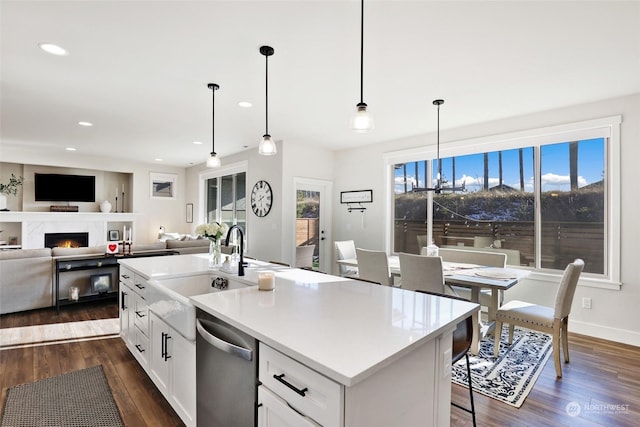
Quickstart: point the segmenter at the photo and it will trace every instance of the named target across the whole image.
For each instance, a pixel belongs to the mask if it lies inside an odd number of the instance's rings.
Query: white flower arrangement
[[[197,235],[205,237],[211,240],[216,241],[228,232],[228,226],[224,223],[220,224],[217,222],[212,222],[207,224],[201,224],[196,227],[195,232]]]

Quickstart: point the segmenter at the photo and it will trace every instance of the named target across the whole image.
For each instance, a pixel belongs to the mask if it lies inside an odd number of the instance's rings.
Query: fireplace
[[[84,232],[70,233],[45,233],[44,238],[44,246],[48,248],[61,247],[77,248],[78,247],[87,247],[89,239],[89,232]]]

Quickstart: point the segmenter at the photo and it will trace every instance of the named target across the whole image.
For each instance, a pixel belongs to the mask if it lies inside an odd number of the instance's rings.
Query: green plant
[[[17,177],[12,173],[8,184],[0,183],[0,193],[8,195],[17,195],[18,188],[23,184],[24,180],[24,176]]]

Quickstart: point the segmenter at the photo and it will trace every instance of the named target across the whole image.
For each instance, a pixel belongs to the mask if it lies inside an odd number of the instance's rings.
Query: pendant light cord
[[[438,169],[438,179],[437,186],[440,187],[442,178],[441,166],[440,149],[439,145],[440,135],[440,121],[439,116],[440,108],[440,104],[437,104],[437,147]]]
[[[207,88],[211,89],[212,93],[212,150],[211,154],[213,157],[216,153],[215,152],[215,92],[218,88],[219,90],[219,85],[215,83],[209,83]]]
[[[363,98],[363,61],[364,39],[364,0],[361,0],[361,35],[360,58],[360,88],[361,96],[360,103],[364,103]]]
[[[265,96],[266,100],[265,101],[265,134],[269,135],[268,126],[268,57],[269,56],[265,55]]]

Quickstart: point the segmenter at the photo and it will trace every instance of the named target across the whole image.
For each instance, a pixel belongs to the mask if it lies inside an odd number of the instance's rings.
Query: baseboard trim
[[[623,329],[613,328],[595,324],[577,321],[573,321],[570,317],[569,322],[569,332],[572,332],[583,335],[590,336],[602,339],[640,347],[640,333]]]

